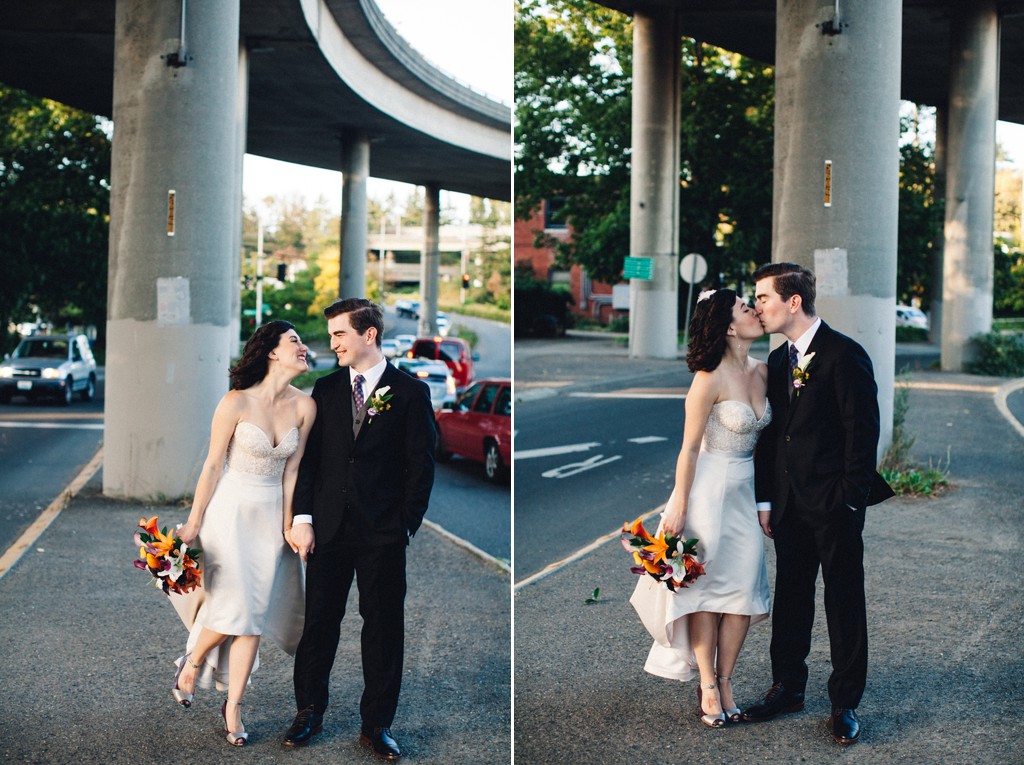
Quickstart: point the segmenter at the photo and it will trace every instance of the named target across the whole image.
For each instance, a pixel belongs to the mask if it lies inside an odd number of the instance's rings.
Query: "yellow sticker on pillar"
[[[167,198],[167,236],[175,236],[175,190],[169,190]]]
[[[824,164],[824,207],[832,207],[832,160],[826,160]]]

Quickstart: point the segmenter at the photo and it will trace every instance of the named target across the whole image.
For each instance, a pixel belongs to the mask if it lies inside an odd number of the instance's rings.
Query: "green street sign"
[[[631,279],[652,280],[654,277],[654,259],[647,257],[628,257],[624,258],[623,279]]]

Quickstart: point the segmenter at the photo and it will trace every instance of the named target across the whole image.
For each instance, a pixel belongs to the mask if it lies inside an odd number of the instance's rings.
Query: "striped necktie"
[[[361,411],[365,400],[362,388],[362,385],[365,380],[364,376],[360,374],[357,374],[353,381],[353,396],[355,407],[357,412]]]

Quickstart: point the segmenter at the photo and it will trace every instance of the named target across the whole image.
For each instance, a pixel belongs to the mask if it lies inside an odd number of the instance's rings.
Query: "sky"
[[[377,5],[402,37],[435,66],[462,83],[499,101],[511,104],[513,99],[512,0],[376,0]],[[248,205],[268,196],[303,198],[311,205],[322,195],[329,210],[341,212],[341,173],[273,160],[246,154],[243,172],[243,189]],[[369,197],[383,200],[391,190],[400,205],[414,191],[411,185],[370,178],[368,184]],[[468,196],[441,190],[441,207],[453,206],[457,218],[468,214]]]

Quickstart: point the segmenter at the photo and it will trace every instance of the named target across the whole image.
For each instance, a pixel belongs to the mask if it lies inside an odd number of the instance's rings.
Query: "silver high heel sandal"
[[[722,712],[715,714],[704,713],[703,708],[703,695],[701,687],[698,683],[698,698],[700,705],[699,718],[706,726],[714,728],[720,728],[726,726],[726,714]],[[702,687],[707,690],[715,690],[718,686],[714,683]]]
[[[725,715],[728,722],[732,724],[740,723],[743,721],[741,709],[733,707],[728,709],[723,707],[723,712]],[[719,682],[724,680],[731,682],[733,678],[730,676],[726,676],[716,675]]]
[[[244,730],[244,724],[242,730],[236,733],[229,730],[227,726],[226,713],[226,708],[229,703],[240,707],[243,703],[239,701],[226,700],[222,705],[222,715],[225,725],[226,739],[230,745],[241,747],[247,743],[248,736],[248,732]]]
[[[181,706],[187,708],[191,706],[194,697],[193,693],[186,692],[180,689],[178,683],[186,662],[194,669],[198,671],[201,665],[194,664],[190,658],[190,654],[185,654],[177,663],[178,668],[174,680],[174,684],[171,690],[172,695],[177,703]],[[196,679],[198,682],[198,673]]]

